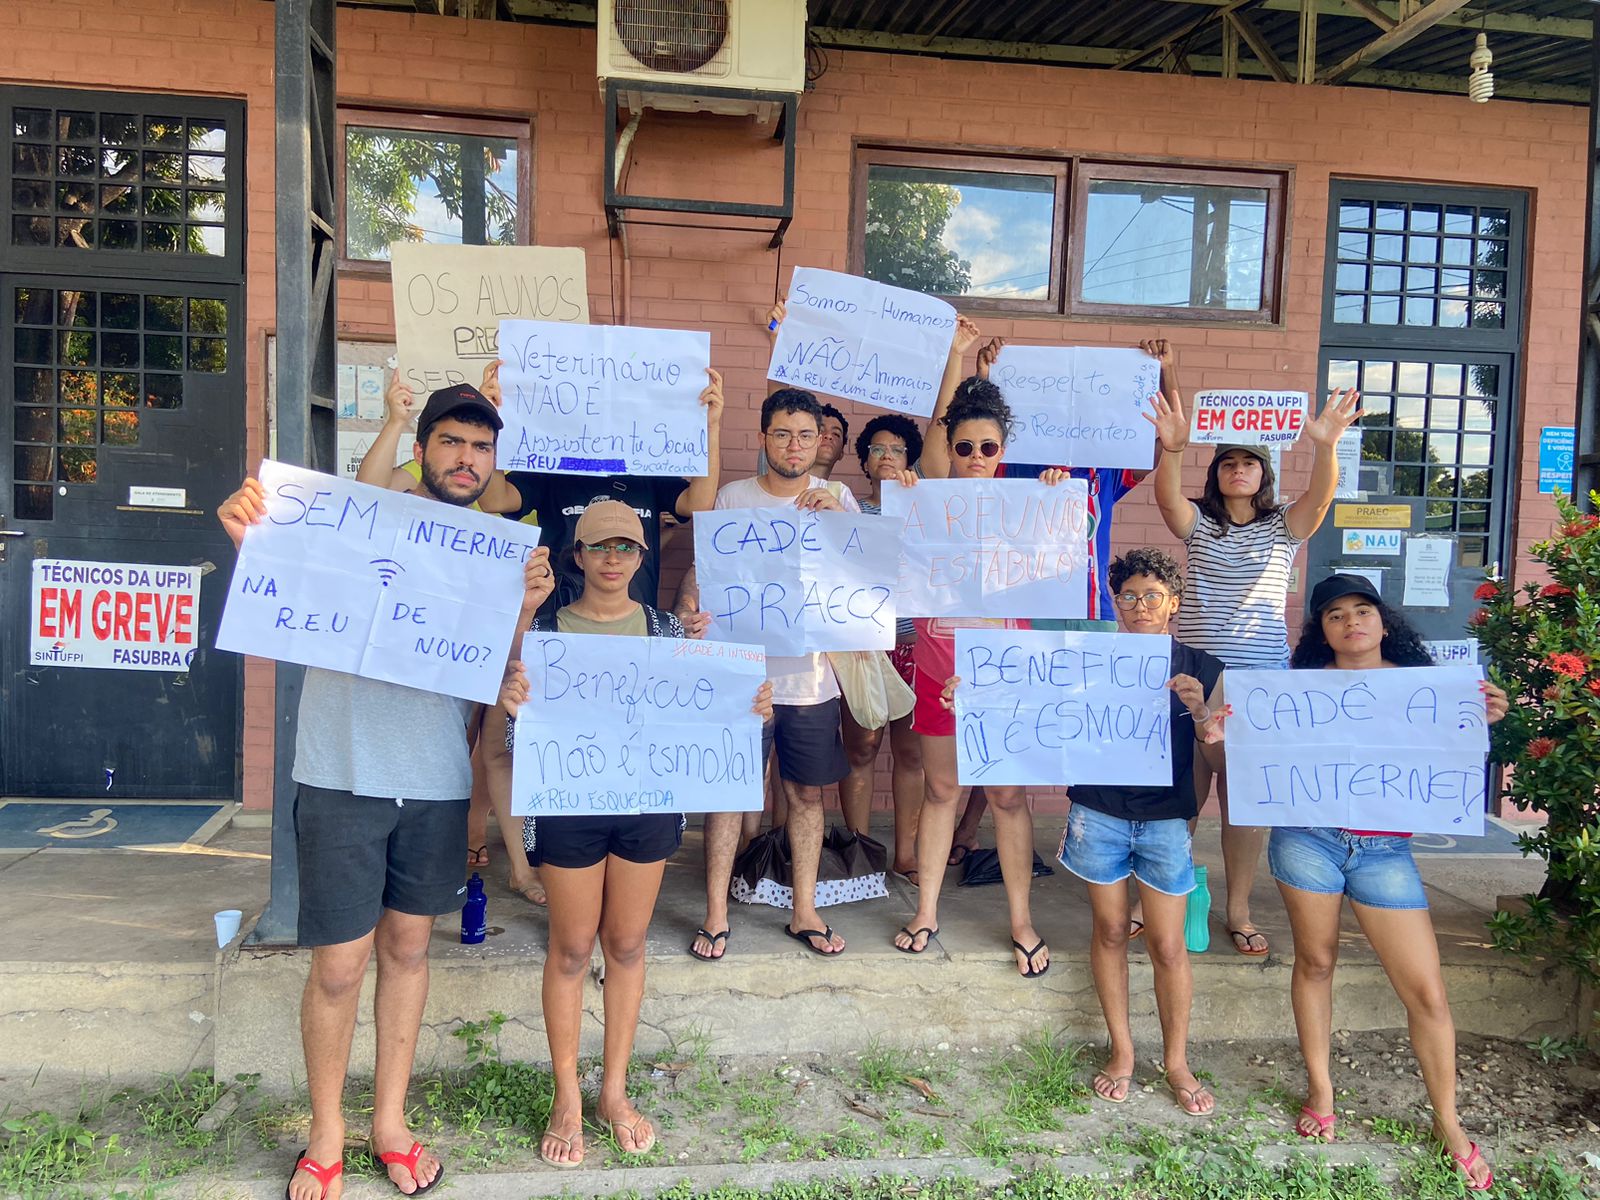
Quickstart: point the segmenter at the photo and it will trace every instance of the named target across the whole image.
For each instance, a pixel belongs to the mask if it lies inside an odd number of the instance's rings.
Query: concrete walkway
[[[259,1071],[268,1087],[288,1085],[300,1076],[297,1010],[308,954],[291,950],[215,950],[211,913],[226,906],[245,909],[247,928],[266,900],[268,830],[229,829],[207,846],[180,852],[48,850],[0,856],[0,1084],[41,1065],[111,1077],[147,1076],[213,1065],[220,1076]],[[639,1050],[651,1054],[696,1028],[709,1034],[716,1052],[794,1053],[862,1048],[874,1039],[919,1046],[944,1040],[988,1045],[1048,1024],[1088,1039],[1102,1032],[1087,964],[1088,912],[1082,884],[1061,869],[1034,884],[1034,921],[1053,949],[1053,967],[1041,980],[1022,980],[1013,967],[1002,888],[961,889],[952,870],[942,902],[941,933],[922,957],[897,953],[890,936],[914,912],[915,891],[891,878],[888,898],[828,909],[824,916],[850,943],[843,957],[825,961],[782,934],[787,912],[735,904],[729,956],[718,964],[698,963],[685,950],[703,915],[701,839],[694,828],[670,866],[648,946],[650,973]],[[1487,946],[1484,922],[1496,894],[1535,889],[1540,865],[1512,856],[1433,854],[1418,854],[1430,890],[1455,1018],[1463,1031],[1520,1039],[1574,1030],[1578,987],[1563,975],[1505,958]],[[543,912],[505,890],[503,853],[489,869],[491,938],[481,947],[461,947],[455,921],[441,918],[435,932],[434,975],[418,1063],[457,1062],[462,1047],[449,1030],[496,1010],[507,1014],[502,1053],[535,1061],[546,1054],[537,1001],[545,926]],[[1196,1038],[1280,1036],[1292,1027],[1289,1003],[1290,942],[1282,907],[1263,865],[1252,900],[1258,923],[1274,946],[1266,960],[1240,957],[1214,919],[1212,950],[1196,957]],[[1348,913],[1335,1023],[1353,1029],[1398,1028],[1404,1015]],[[1132,984],[1139,1028],[1155,1031],[1148,963],[1135,942]],[[1197,839],[1197,859],[1210,865],[1216,915],[1222,908],[1217,826],[1207,823]],[[1050,862],[1059,833],[1059,817],[1038,818],[1040,856]],[[371,1028],[365,1021],[358,1033],[353,1070],[370,1068]],[[591,985],[587,1003],[598,1015],[600,988]]]

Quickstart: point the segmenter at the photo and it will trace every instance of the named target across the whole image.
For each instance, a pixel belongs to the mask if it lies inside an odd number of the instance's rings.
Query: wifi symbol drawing
[[[1481,702],[1469,699],[1458,702],[1458,730],[1485,728],[1486,722]]]
[[[369,563],[377,568],[377,572],[383,587],[387,588],[396,576],[406,570],[402,563],[387,558],[372,559]]]

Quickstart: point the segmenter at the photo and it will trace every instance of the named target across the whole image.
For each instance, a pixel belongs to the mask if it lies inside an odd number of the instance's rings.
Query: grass
[[[37,1112],[0,1121],[0,1193],[29,1198],[56,1195],[68,1187],[110,1176],[112,1159],[125,1155],[119,1135],[101,1135],[75,1120],[62,1120],[49,1113]]]
[[[994,1073],[1005,1089],[1003,1113],[1019,1132],[1028,1133],[1058,1130],[1062,1127],[1059,1112],[1082,1114],[1088,1111],[1092,1090],[1085,1081],[1087,1047],[1066,1041],[1064,1035],[1042,1029],[1023,1041],[1020,1054],[1001,1058]]]

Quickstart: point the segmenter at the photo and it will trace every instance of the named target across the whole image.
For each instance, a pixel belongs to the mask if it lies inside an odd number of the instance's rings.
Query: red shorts
[[[912,730],[920,735],[936,737],[954,737],[956,730],[955,713],[944,708],[941,699],[945,680],[936,680],[925,672],[914,668],[911,682],[916,698],[912,719]]]

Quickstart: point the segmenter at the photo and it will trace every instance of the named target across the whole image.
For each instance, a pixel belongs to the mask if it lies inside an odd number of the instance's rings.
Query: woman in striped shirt
[[[1218,445],[1199,501],[1184,497],[1181,482],[1182,456],[1189,443],[1189,422],[1178,394],[1152,396],[1153,421],[1162,450],[1154,482],[1157,503],[1168,529],[1188,547],[1184,599],[1175,634],[1182,643],[1213,654],[1233,669],[1284,668],[1289,660],[1285,614],[1291,564],[1300,547],[1323,522],[1339,482],[1335,448],[1341,435],[1361,414],[1359,394],[1351,388],[1330,395],[1320,415],[1306,422],[1303,433],[1315,448],[1310,484],[1298,499],[1285,505],[1276,501],[1274,476],[1267,448],[1257,445]],[[1264,829],[1232,826],[1228,820],[1226,776],[1218,779],[1226,889],[1226,928],[1238,953],[1256,958],[1268,954],[1268,942],[1251,921],[1249,898],[1265,837]],[[1212,772],[1196,759],[1196,794],[1202,804],[1210,789]]]

